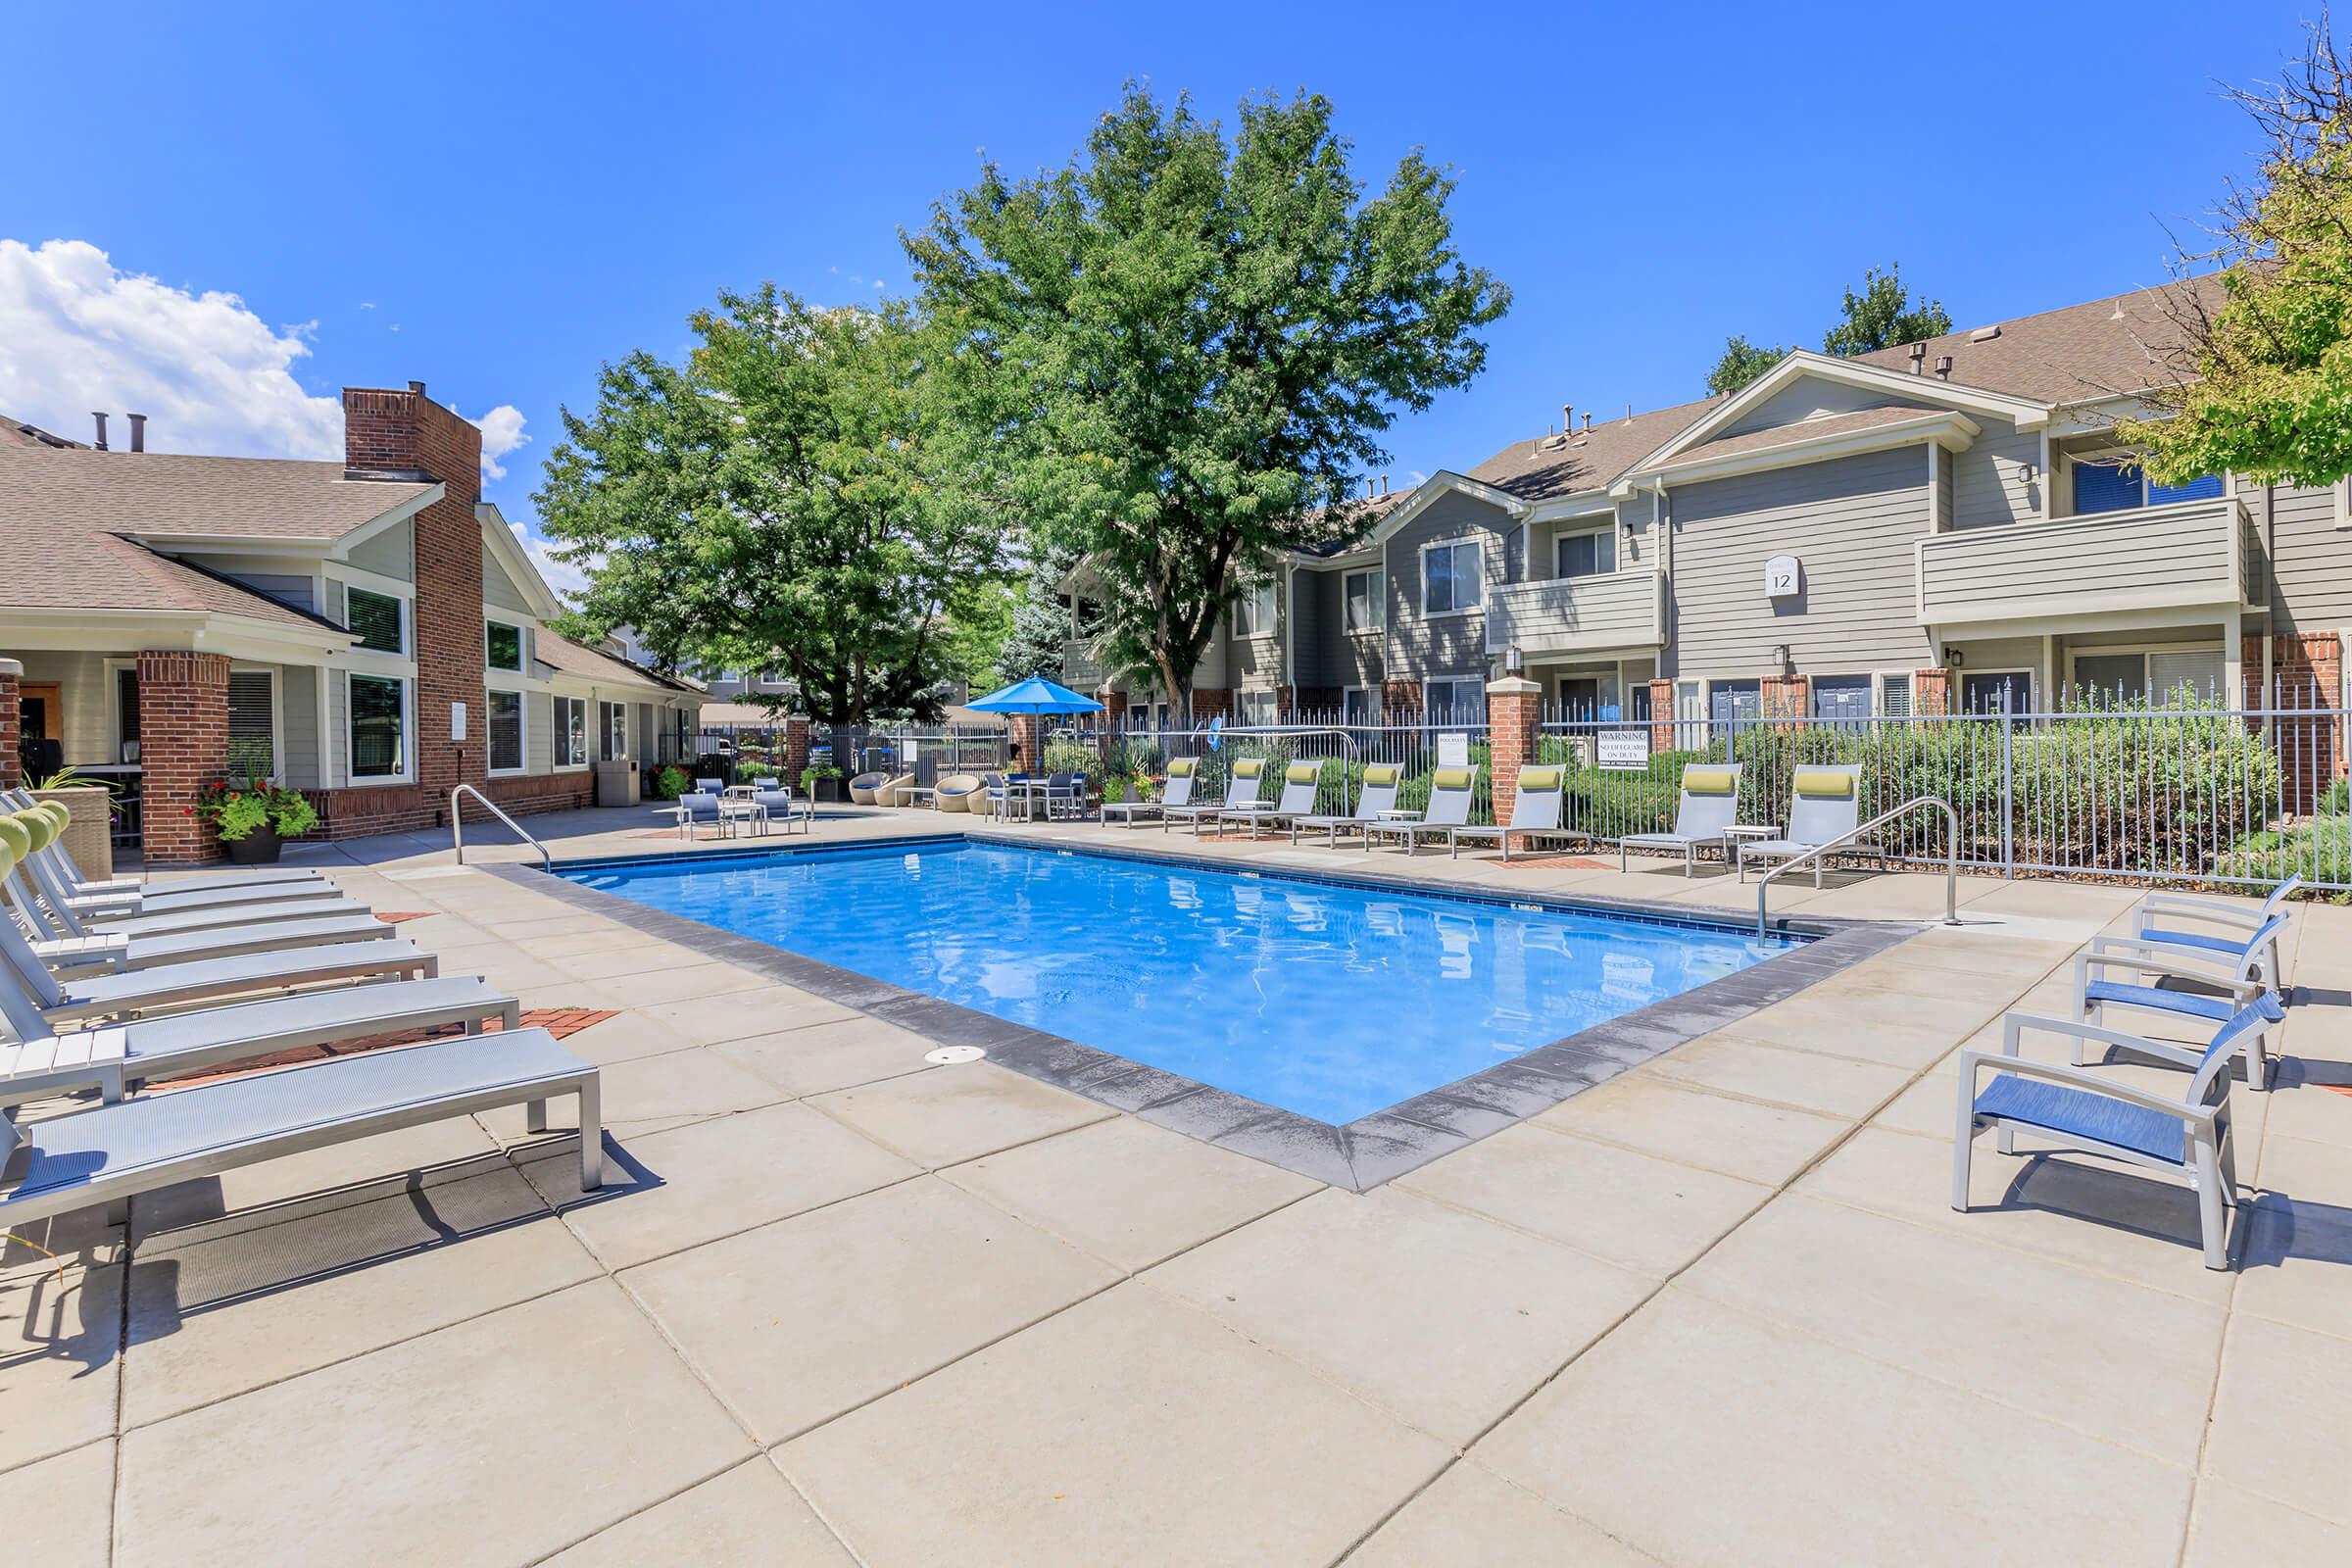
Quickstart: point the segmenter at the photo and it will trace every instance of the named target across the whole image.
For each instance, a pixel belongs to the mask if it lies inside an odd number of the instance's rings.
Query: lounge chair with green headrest
[[[1836,765],[1803,764],[1794,768],[1788,821],[1782,838],[1741,843],[1737,849],[1737,864],[1742,881],[1747,860],[1767,861],[1796,858],[1845,837],[1859,826],[1862,763]],[[1812,868],[1816,889],[1821,886],[1825,855],[1813,858]],[[1854,849],[1876,848],[1856,841]]]
[[[93,896],[71,893],[74,867],[60,852],[67,810],[60,803],[45,803],[8,815],[27,831],[32,841],[20,869],[31,888],[74,936],[85,934],[79,926],[99,926],[150,915],[296,900],[339,900],[340,890],[321,877],[304,881],[239,884],[182,891],[168,883],[110,890]]]
[[[1260,825],[1313,814],[1321,777],[1321,762],[1306,761],[1288,764],[1279,799],[1270,805],[1261,801],[1247,802],[1243,808],[1219,812],[1218,819],[1221,834],[1225,820],[1248,820],[1252,840],[1258,837]]]
[[[1440,837],[1467,824],[1474,800],[1476,769],[1468,767],[1450,768],[1440,767],[1433,775],[1428,807],[1418,821],[1398,820],[1364,824],[1368,850],[1374,836],[1399,837],[1410,855],[1415,853],[1421,836]]]
[[[1691,763],[1683,770],[1674,829],[1670,832],[1629,834],[1620,839],[1620,870],[1628,870],[1627,852],[1632,847],[1683,853],[1686,878],[1690,877],[1697,850],[1714,847],[1730,857],[1730,843],[1725,832],[1738,821],[1739,790],[1743,763]]]
[[[315,868],[283,865],[177,876],[162,882],[126,876],[90,880],[74,860],[62,839],[53,846],[54,858],[69,896],[97,899],[111,895],[119,900],[132,898],[143,892],[191,892],[247,888],[272,884],[313,883],[324,880]],[[28,790],[0,791],[0,809],[24,809],[39,804]],[[47,803],[63,809],[62,803]]]
[[[1224,798],[1214,801],[1198,800],[1198,781],[1204,771],[1204,759],[1193,758],[1170,761],[1169,789],[1172,795],[1179,777],[1185,778],[1185,800],[1181,805],[1163,799],[1160,815],[1163,831],[1177,821],[1198,822],[1205,817],[1212,817],[1225,808],[1229,802],[1254,798],[1257,786],[1255,775],[1245,780],[1229,776]],[[1177,770],[1181,766],[1187,771],[1180,775]]]
[[[1163,813],[1163,821],[1181,816],[1194,824],[1197,838],[1200,835],[1201,824],[1213,820],[1219,821],[1221,835],[1223,818],[1229,813],[1239,813],[1255,808],[1256,799],[1265,764],[1263,758],[1241,758],[1233,761],[1224,798],[1216,805],[1191,808],[1182,812],[1172,811]]]
[[[1586,832],[1562,827],[1565,770],[1561,766],[1524,766],[1517,775],[1510,821],[1503,825],[1456,826],[1447,833],[1449,855],[1457,856],[1461,843],[1493,841],[1499,846],[1502,860],[1509,860],[1512,837],[1588,840]]]
[[[1189,808],[1198,770],[1198,760],[1187,758],[1169,761],[1161,798],[1155,801],[1142,800],[1107,802],[1102,807],[1102,816],[1105,824],[1115,816],[1132,828],[1140,816],[1164,816],[1165,810]]]
[[[1394,811],[1402,769],[1393,764],[1368,764],[1363,768],[1360,788],[1353,811],[1346,815],[1328,814],[1292,817],[1289,822],[1292,843],[1296,843],[1302,828],[1328,830],[1330,846],[1336,848],[1341,831],[1364,833],[1366,850],[1371,846],[1367,825],[1384,820]]]

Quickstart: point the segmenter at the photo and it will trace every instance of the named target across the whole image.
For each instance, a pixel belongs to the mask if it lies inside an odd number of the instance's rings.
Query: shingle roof
[[[156,554],[131,541],[111,534],[83,532],[62,538],[37,517],[0,504],[0,609],[203,612],[235,615],[275,624],[319,628],[327,623],[221,578]]]
[[[2223,294],[2220,273],[2141,290],[1974,328],[1963,328],[1928,341],[1923,362],[1931,382],[1939,357],[1952,358],[1951,383],[2051,403],[2067,403],[2142,390],[2170,379],[2173,358],[2182,348],[2180,334],[2167,311],[2167,299],[2218,307]],[[1908,345],[1859,355],[1859,362],[1907,372],[1911,364]],[[1977,342],[1975,334],[1997,324],[1997,335]]]
[[[1899,404],[1800,420],[1793,423],[1754,430],[1686,448],[1658,466],[1665,470],[1716,458],[1770,449],[1948,413],[1946,409],[1913,404]]]
[[[695,693],[701,690],[698,685],[654,671],[621,658],[593,649],[562,637],[551,631],[543,631],[534,642],[537,661],[560,672],[575,675],[603,684],[628,686],[664,692]]]
[[[1565,436],[1553,435],[1516,443],[1468,471],[1467,477],[1528,500],[1542,500],[1601,488],[1639,460],[1714,408],[1722,399],[1713,398],[1611,420]]]
[[[1348,526],[1347,531],[1320,544],[1298,551],[1298,555],[1315,558],[1326,558],[1343,554],[1355,547],[1383,516],[1411,497],[1418,487],[1410,486],[1342,503],[1333,508],[1322,509],[1325,514],[1337,512],[1344,514]]]
[[[0,443],[0,514],[36,515],[56,532],[165,536],[199,535],[331,540],[429,494],[435,486],[422,480],[346,480],[341,463],[106,452],[12,441]]]

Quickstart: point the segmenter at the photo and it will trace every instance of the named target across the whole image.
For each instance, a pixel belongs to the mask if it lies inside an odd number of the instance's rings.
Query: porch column
[[[1952,685],[1950,669],[1943,665],[1913,670],[1912,711],[1916,714],[1946,714],[1952,711]]]
[[[1041,717],[1035,714],[1016,713],[1007,715],[1009,741],[1017,754],[1016,760],[1019,771],[1036,772],[1042,769]]]
[[[810,742],[810,721],[806,714],[795,713],[787,716],[784,725],[784,783],[788,789],[802,788],[802,775],[809,763]]]
[[[1676,737],[1675,683],[1670,679],[1659,678],[1647,682],[1650,701],[1650,750],[1654,753],[1670,752],[1678,749]]]
[[[0,658],[0,788],[15,788],[22,783],[19,750],[21,742],[21,686],[23,666],[20,661]]]
[[[1533,761],[1543,688],[1525,677],[1506,677],[1489,683],[1486,687],[1492,765],[1494,819],[1498,824],[1508,822],[1515,798],[1517,776],[1522,768]]]
[[[196,798],[206,785],[224,778],[228,770],[228,659],[220,654],[149,650],[137,655],[144,858],[151,864],[196,863],[214,858],[220,851],[211,827],[193,814]]]

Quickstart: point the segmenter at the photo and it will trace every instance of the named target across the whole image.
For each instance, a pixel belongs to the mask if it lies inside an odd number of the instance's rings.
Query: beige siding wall
[[[527,614],[528,603],[521,591],[500,565],[494,556],[485,550],[482,559],[482,591],[485,605]]]
[[[2013,424],[1987,415],[1973,416],[1983,430],[1966,452],[1944,454],[1939,462],[1950,470],[1949,525],[1954,529],[2002,525],[2030,520],[2037,515],[2046,490],[2046,475],[2028,482],[2024,470],[2029,464],[2038,468],[2042,457],[2039,431],[2020,430]]]
[[[1480,541],[1485,589],[1490,594],[1504,581],[1505,537],[1520,525],[1503,511],[1467,495],[1452,493],[1442,497],[1386,542],[1389,678],[1417,679],[1443,675],[1485,675],[1490,663],[1484,649],[1484,609],[1432,618],[1422,612],[1421,547],[1443,540],[1466,538]]]
[[[69,765],[87,765],[117,762],[112,722],[112,684],[115,678],[101,653],[23,651],[0,649],[0,654],[20,660],[24,666],[23,682],[27,685],[58,684],[58,710],[51,720],[52,736],[60,741],[64,761]]]
[[[414,524],[405,521],[338,554],[353,565],[385,576],[407,581],[414,580]]]
[[[1683,674],[1713,675],[1763,669],[1773,644],[1788,643],[1798,669],[1842,670],[1923,663],[1929,645],[1915,612],[1913,545],[1929,528],[1925,447],[1910,448],[1690,485],[1670,492],[1670,514],[1675,533],[1671,595],[1676,662]],[[1768,600],[1762,583],[1766,560],[1783,553],[1797,555],[1803,566],[1803,593],[1794,599]]]
[[[2278,622],[2282,630],[2317,631],[2352,628],[2352,533],[2337,529],[2337,505],[2332,489],[2311,490],[2282,486],[2272,491],[2274,571],[2278,586]]]
[[[1861,388],[1807,376],[1772,395],[1716,435],[1715,439],[1801,422],[1808,418],[1886,407],[1909,401],[1875,388]]]

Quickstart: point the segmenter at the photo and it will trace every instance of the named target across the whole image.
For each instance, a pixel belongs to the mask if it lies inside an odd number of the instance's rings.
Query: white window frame
[[[1273,578],[1261,583],[1248,586],[1234,604],[1230,617],[1233,637],[1237,640],[1260,640],[1275,637],[1279,623],[1279,582]],[[1245,611],[1249,612],[1245,630]]]
[[[527,673],[530,661],[529,639],[527,629],[521,622],[484,616],[484,641],[485,670],[491,673],[521,676]],[[504,627],[515,631],[517,647],[517,664],[511,669],[489,662],[489,631],[493,626]]]
[[[1422,545],[1419,552],[1421,613],[1424,619],[1447,618],[1475,613],[1484,609],[1484,541],[1474,536],[1458,536]],[[1441,611],[1430,609],[1430,591],[1429,557],[1438,550],[1451,551],[1467,546],[1474,554],[1475,565],[1471,579],[1477,584],[1478,598],[1474,603]]]
[[[270,682],[271,769],[268,776],[274,783],[284,786],[286,758],[283,734],[283,690],[280,667],[270,664],[232,661],[231,673],[265,673]],[[118,700],[115,693],[116,680],[110,676],[110,714]]]
[[[1878,718],[1918,716],[1918,683],[1913,668],[1882,669],[1872,671],[1873,705],[1873,716]],[[1907,695],[1907,710],[1905,715],[1891,715],[1888,710],[1887,696],[1890,686],[1897,681],[1904,683]]]
[[[351,630],[350,595],[354,592],[366,592],[379,598],[392,600],[399,608],[401,646],[397,651],[368,648],[355,641],[351,650],[354,654],[384,659],[413,660],[415,652],[414,596],[396,593],[368,584],[344,581],[343,629]]]
[[[590,720],[589,709],[592,699],[552,693],[551,719],[551,770],[558,772],[583,771],[591,765],[596,749],[596,736]],[[570,731],[559,705],[577,704],[581,711],[582,758],[578,762],[565,761],[558,749],[559,743],[567,745]]]
[[[417,762],[416,705],[416,676],[356,669],[344,672],[345,688],[342,772],[350,787],[367,788],[416,782]],[[355,709],[349,682],[360,679],[397,682],[402,691],[402,771],[392,774],[361,775],[356,772]]]
[[[617,715],[621,743],[610,760],[629,760],[630,703],[599,700],[598,723],[592,751],[600,760],[605,759],[608,741],[612,732],[612,719]]]
[[[1443,710],[1451,713],[1464,713],[1483,710],[1485,680],[1476,676],[1443,676],[1423,678],[1422,695],[1425,715]],[[1451,688],[1468,684],[1476,688],[1476,701],[1468,705],[1438,703],[1433,696],[1433,688],[1441,686]]]
[[[1341,601],[1344,628],[1349,636],[1376,636],[1385,630],[1385,568],[1382,564],[1345,570],[1343,574]],[[1350,583],[1358,577],[1369,578],[1366,602],[1369,608],[1369,622],[1362,626],[1348,624]]]
[[[488,776],[499,777],[518,776],[528,773],[530,764],[529,740],[528,690],[504,685],[485,689],[484,715],[485,729],[484,760]],[[488,765],[491,756],[489,725],[491,717],[491,698],[513,696],[517,703],[518,754],[521,761],[515,766],[506,769]]]
[[[1581,580],[1573,577],[1562,568],[1561,558],[1562,548],[1568,541],[1589,537],[1607,537],[1611,546],[1611,564],[1607,570],[1584,574],[1579,576],[1600,577],[1614,575],[1621,569],[1622,552],[1618,550],[1617,528],[1613,521],[1604,526],[1564,529],[1554,534],[1552,542],[1553,554],[1552,570],[1554,580]]]

